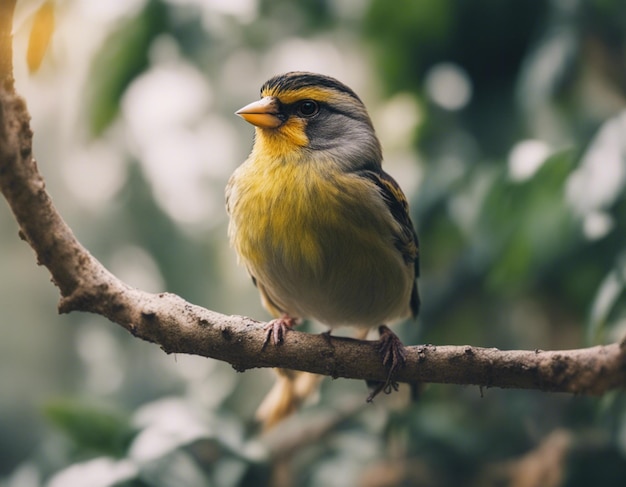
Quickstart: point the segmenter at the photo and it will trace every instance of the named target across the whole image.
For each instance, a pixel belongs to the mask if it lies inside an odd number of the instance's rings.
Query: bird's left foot
[[[393,391],[397,391],[399,386],[394,377],[397,371],[406,366],[406,351],[404,346],[395,333],[385,325],[379,327],[380,339],[379,337],[378,351],[381,356],[383,364],[389,369],[388,375],[385,382],[376,383],[375,387],[367,398],[367,402],[371,402],[381,391],[388,395]]]
[[[263,343],[262,350],[264,350],[269,342],[272,341],[274,345],[279,345],[283,342],[285,334],[298,324],[298,320],[285,314],[279,318],[269,321],[265,327],[266,335]]]

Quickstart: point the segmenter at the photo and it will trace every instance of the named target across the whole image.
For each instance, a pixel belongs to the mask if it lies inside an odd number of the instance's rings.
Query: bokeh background
[[[149,291],[169,291],[216,311],[267,319],[254,288],[228,247],[223,192],[228,177],[251,149],[253,129],[232,112],[258,97],[259,86],[272,75],[289,70],[311,70],[335,76],[356,90],[368,106],[384,148],[385,166],[408,194],[421,242],[423,311],[418,321],[397,327],[405,343],[461,344],[508,349],[563,349],[619,341],[626,333],[626,4],[621,0],[436,0],[297,0],[54,0],[55,32],[40,68],[31,74],[26,63],[27,43],[40,0],[19,0],[15,23],[15,73],[18,89],[28,102],[35,134],[35,154],[55,203],[83,244],[112,271],[129,283]],[[543,487],[622,486],[626,477],[626,400],[620,391],[599,398],[431,384],[417,403],[407,403],[404,392],[364,405],[365,385],[351,380],[325,380],[317,400],[268,435],[260,435],[253,412],[273,380],[270,370],[252,370],[240,375],[226,364],[198,357],[166,354],[99,317],[85,314],[56,315],[57,292],[44,269],[38,267],[5,204],[0,207],[0,487],[157,486],[492,486]]]

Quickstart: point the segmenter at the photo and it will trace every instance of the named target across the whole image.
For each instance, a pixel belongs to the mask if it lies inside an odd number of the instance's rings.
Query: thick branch
[[[191,304],[172,294],[150,294],[130,287],[111,274],[80,244],[54,207],[32,154],[32,136],[26,104],[14,92],[9,60],[4,59],[0,66],[3,81],[0,85],[0,190],[6,199],[20,227],[20,235],[36,252],[38,263],[47,267],[61,294],[59,309],[61,313],[77,310],[99,314],[122,326],[138,337],[158,344],[168,353],[196,354],[229,362],[238,370],[259,367],[282,367],[338,377],[384,381],[387,375],[376,349],[376,342],[324,337],[294,331],[288,333],[283,346],[262,348],[265,336],[262,324],[246,317],[222,315]],[[403,382],[431,382],[479,385],[489,387],[520,388],[577,393],[599,394],[626,385],[626,343],[584,349],[554,352],[534,351],[504,351],[466,346],[408,346],[407,367],[399,372],[397,379]],[[10,53],[10,37],[0,24],[0,57]]]

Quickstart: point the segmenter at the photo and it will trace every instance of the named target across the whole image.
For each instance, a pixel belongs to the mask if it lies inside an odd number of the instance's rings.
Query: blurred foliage
[[[125,161],[122,183],[107,206],[96,211],[65,203],[82,240],[104,263],[113,264],[120,247],[140,248],[168,290],[222,312],[261,314],[252,285],[232,269],[223,215],[202,229],[177,221],[164,209],[157,186],[134,144],[118,134],[128,127],[123,105],[135,81],[175,55],[211,80],[212,109],[228,114],[257,94],[258,87],[287,56],[294,69],[301,68],[298,49],[333,45],[340,65],[358,56],[370,77],[364,97],[381,132],[378,115],[401,94],[416,103],[418,116],[401,151],[383,138],[387,162],[393,164],[408,151],[415,181],[398,177],[400,185],[417,189],[408,194],[421,242],[423,311],[418,321],[398,327],[405,343],[464,344],[524,349],[560,349],[618,341],[626,334],[626,9],[623,0],[459,1],[386,1],[352,2],[264,0],[226,4],[209,2],[146,0],[115,21],[91,61],[87,85],[80,95],[91,136],[105,145],[118,145]],[[366,407],[364,386],[348,380],[324,381],[319,400],[266,436],[259,434],[251,417],[271,381],[256,371],[236,375],[228,366],[197,358],[164,359],[159,351],[101,323],[76,316],[73,329],[54,343],[74,374],[63,390],[88,400],[66,399],[44,407],[49,426],[23,430],[23,422],[0,425],[1,487],[150,486],[363,485],[484,486],[621,486],[626,472],[626,401],[621,391],[597,398],[437,385],[427,386],[418,402],[407,406],[401,392]],[[206,189],[221,194],[226,178],[216,170]],[[250,132],[241,131],[234,140],[242,144],[241,159],[249,148]],[[203,121],[184,119],[176,122],[191,130]],[[170,92],[152,103],[165,110]],[[122,272],[138,264],[133,258],[123,261]],[[184,168],[185,151],[172,167]],[[100,391],[94,383],[114,384]],[[4,323],[16,318],[0,314]]]
[[[148,68],[149,62],[148,57],[150,45],[158,35],[166,31],[167,23],[167,11],[163,3],[159,0],[149,0],[139,14],[128,19],[109,35],[104,44],[105,48],[101,50],[94,60],[90,77],[94,82],[89,84],[90,92],[88,96],[88,116],[91,131],[94,136],[101,135],[118,114],[119,106],[121,98],[129,84],[140,74]]]
[[[99,453],[117,457],[122,456],[126,450],[135,433],[128,419],[116,412],[106,410],[100,405],[88,405],[77,401],[57,400],[47,404],[44,413],[50,421],[67,434],[75,445],[81,454]]]
[[[51,1],[45,1],[39,8],[35,14],[33,20],[33,25],[31,29],[27,54],[27,63],[30,71],[35,72],[38,70],[44,57],[54,31],[54,3]]]

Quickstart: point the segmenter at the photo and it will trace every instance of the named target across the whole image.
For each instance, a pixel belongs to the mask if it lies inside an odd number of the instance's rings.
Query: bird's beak
[[[240,116],[249,123],[261,128],[276,128],[282,125],[283,121],[280,117],[280,109],[278,99],[271,96],[267,96],[259,100],[251,103],[238,110],[236,114]]]

